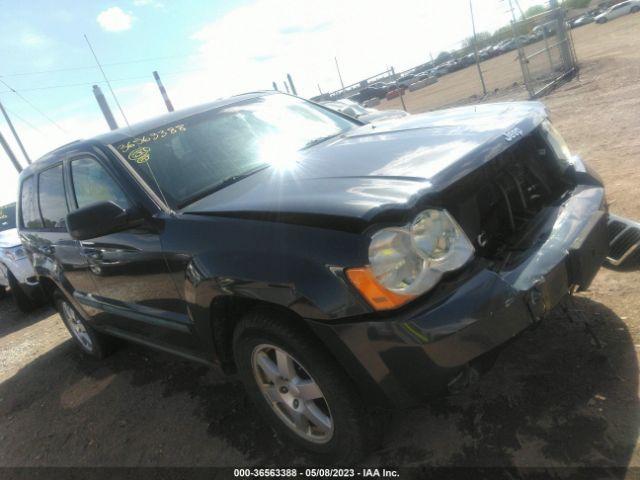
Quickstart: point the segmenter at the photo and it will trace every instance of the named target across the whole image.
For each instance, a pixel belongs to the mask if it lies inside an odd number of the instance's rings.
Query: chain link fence
[[[570,78],[577,70],[577,62],[570,30],[567,26],[563,9],[558,8],[513,24],[514,37],[519,41],[518,53],[524,81],[531,98],[536,98],[543,95],[560,82]],[[527,38],[537,40],[532,43],[526,41]]]
[[[532,17],[515,21],[501,29],[498,34],[479,36],[474,44],[468,40],[451,46],[442,57],[403,71],[388,70],[334,92],[315,98],[319,100],[353,98],[360,101],[358,93],[371,86],[387,85],[391,91],[394,85],[402,83],[407,87],[377,99],[362,101],[365,105],[383,109],[403,108],[414,113],[466,104],[491,101],[523,100],[542,96],[559,83],[570,78],[577,72],[577,62],[570,30],[565,21],[565,11],[560,7]],[[425,73],[433,75],[431,81],[425,81]],[[413,86],[411,76],[419,79]]]

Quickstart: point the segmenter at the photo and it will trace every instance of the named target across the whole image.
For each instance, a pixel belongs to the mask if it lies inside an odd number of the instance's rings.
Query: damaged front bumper
[[[601,186],[579,185],[562,204],[545,209],[543,220],[534,234],[541,240],[519,254],[521,260],[509,266],[500,265],[478,269],[443,299],[413,303],[390,316],[331,325],[309,322],[317,334],[333,347],[333,352],[367,396],[377,396],[395,405],[408,405],[442,390],[472,363],[508,341],[550,311],[569,291],[587,289],[608,253],[607,220],[604,191]]]

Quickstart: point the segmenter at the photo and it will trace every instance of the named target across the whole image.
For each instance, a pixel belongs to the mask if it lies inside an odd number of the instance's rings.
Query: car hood
[[[370,113],[359,116],[358,119],[359,120],[366,123],[370,123],[376,121],[380,121],[398,118],[406,117],[408,114],[402,110],[384,110],[380,111],[373,111]]]
[[[406,213],[429,195],[434,195],[496,156],[516,140],[506,132],[516,132],[516,136],[525,135],[538,126],[546,116],[544,106],[537,102],[516,102],[462,107],[406,117],[357,127],[337,137],[296,153],[298,158],[284,159],[280,166],[272,166],[212,194],[182,209],[183,213],[272,219],[283,221],[321,223],[331,218],[356,221],[358,228],[392,214]]]
[[[21,241],[17,232],[17,229],[12,229],[7,230],[3,231],[0,231],[0,248],[9,248],[21,245]]]

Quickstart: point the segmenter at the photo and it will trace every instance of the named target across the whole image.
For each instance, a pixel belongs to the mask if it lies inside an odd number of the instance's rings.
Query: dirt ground
[[[125,346],[105,361],[88,360],[75,348],[57,315],[46,307],[26,316],[18,313],[9,300],[0,300],[0,466],[235,466],[267,463],[282,466],[306,460],[286,445],[282,445],[257,416],[236,380],[221,378],[207,368],[137,346]],[[579,295],[571,306],[573,321],[561,309],[508,345],[493,368],[479,383],[460,394],[395,414],[380,449],[365,462],[370,465],[555,466],[640,466],[638,447],[639,408],[638,399],[638,349],[640,345],[640,271],[634,270],[622,272],[602,269],[589,292]],[[579,77],[542,99],[571,146],[592,164],[605,180],[613,212],[640,219],[640,195],[635,194],[640,153],[640,13],[601,25],[589,25],[573,31],[582,70]],[[434,90],[424,89],[406,96],[409,109],[415,113],[468,98],[462,84],[477,80],[471,67],[441,79]],[[498,98],[520,98],[523,93],[513,89]],[[489,62],[510,61],[507,54]]]

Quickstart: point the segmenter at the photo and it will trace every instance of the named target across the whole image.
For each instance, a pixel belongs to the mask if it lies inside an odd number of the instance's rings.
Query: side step
[[[609,246],[609,254],[606,259],[607,263],[615,267],[621,266],[624,263],[640,263],[640,223],[625,218],[610,214],[608,224]]]

